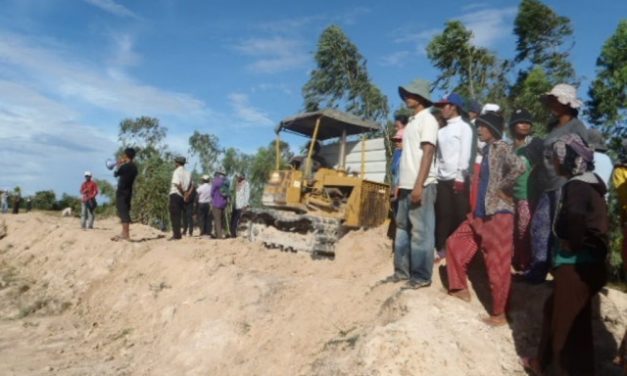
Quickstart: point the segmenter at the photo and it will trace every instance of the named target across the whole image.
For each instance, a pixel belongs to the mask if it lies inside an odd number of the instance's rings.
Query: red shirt
[[[86,202],[94,198],[98,195],[99,192],[97,184],[93,181],[91,180],[89,181],[85,181],[81,186],[80,192],[82,195],[82,202]]]

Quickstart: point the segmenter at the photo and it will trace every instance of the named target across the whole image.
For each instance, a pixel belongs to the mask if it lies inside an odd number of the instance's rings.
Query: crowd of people
[[[534,374],[540,375],[550,367],[559,375],[594,375],[591,308],[592,299],[606,283],[605,264],[609,246],[609,226],[607,193],[613,177],[623,209],[623,220],[627,219],[627,167],[620,161],[615,167],[606,153],[607,149],[601,133],[586,127],[578,117],[582,104],[573,85],[559,84],[538,99],[551,113],[552,119],[543,138],[534,135],[534,128],[546,124],[537,124],[532,113],[523,108],[514,109],[507,122],[498,104],[490,103],[483,105],[452,93],[438,101],[432,101],[429,81],[417,80],[399,88],[399,94],[412,116],[396,116],[396,131],[392,139],[396,148],[392,159],[394,214],[394,272],[385,282],[406,284],[403,288],[416,289],[430,287],[434,266],[444,261],[449,294],[464,301],[471,301],[467,274],[470,262],[480,250],[483,257],[491,293],[492,307],[484,322],[491,326],[507,325],[507,314],[513,273],[529,284],[542,284],[551,273],[553,281],[553,292],[545,303],[543,327],[537,355],[521,359],[525,367]]]

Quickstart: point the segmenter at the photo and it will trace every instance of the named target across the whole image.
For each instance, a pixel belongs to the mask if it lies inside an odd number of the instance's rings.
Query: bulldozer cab
[[[346,171],[347,138],[351,136],[369,133],[380,129],[379,125],[373,122],[361,119],[353,115],[332,109],[299,114],[285,119],[278,125],[275,131],[277,135],[277,146],[279,142],[279,134],[283,131],[304,136],[311,139],[308,145],[307,155],[303,159],[305,178],[311,178],[312,170],[312,166],[317,162],[314,158],[317,154],[315,149],[318,147],[320,141],[324,141],[332,139],[339,139],[339,152],[337,170],[342,171]],[[277,162],[276,168],[278,171],[279,152],[277,147]],[[330,167],[324,165],[320,167]]]

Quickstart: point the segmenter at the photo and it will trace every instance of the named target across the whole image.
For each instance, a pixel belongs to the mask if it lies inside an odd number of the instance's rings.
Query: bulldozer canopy
[[[312,139],[317,119],[320,118],[320,126],[317,138],[319,140],[324,140],[341,137],[344,130],[347,136],[360,134],[380,130],[379,124],[373,122],[361,119],[353,115],[332,109],[327,109],[319,111],[303,113],[284,119],[276,128],[276,133],[283,131],[299,134],[308,137]]]

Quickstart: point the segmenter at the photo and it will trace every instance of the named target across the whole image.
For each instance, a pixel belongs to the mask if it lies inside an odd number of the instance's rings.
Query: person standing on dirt
[[[4,190],[3,189],[0,193],[0,199],[1,211],[4,215],[5,214],[8,212],[8,191]]]
[[[21,191],[19,187],[16,187],[14,191],[13,200],[12,210],[12,214],[18,214],[22,199],[21,196]]]
[[[122,227],[122,234],[115,236],[111,239],[115,241],[122,240],[130,240],[130,227],[131,219],[130,214],[133,185],[138,173],[134,160],[136,153],[135,148],[126,148],[121,157],[117,163],[117,167],[114,172],[114,176],[118,178],[118,183],[116,193],[116,204],[118,215],[121,221]]]
[[[197,210],[197,197],[198,199],[197,191],[193,182],[192,181],[191,187],[191,191],[188,195],[187,199],[184,203],[182,221],[182,235],[186,237],[189,233],[189,237],[193,236],[194,220],[194,215]]]
[[[228,194],[224,191],[228,190],[228,186],[226,183],[226,178],[224,172],[216,172],[211,187],[211,202],[213,219],[215,230],[215,236],[218,240],[224,238],[223,230],[225,222],[224,217],[224,213],[228,203]]]
[[[93,230],[94,219],[95,221],[96,197],[99,192],[98,186],[92,179],[92,173],[89,171],[85,171],[84,176],[85,180],[80,187],[81,199],[81,228],[84,229],[88,228]]]
[[[206,236],[211,235],[212,221],[212,214],[210,214],[211,194],[211,190],[210,179],[209,175],[204,174],[201,179],[201,185],[197,188],[198,200],[198,208],[200,232],[200,236]]]
[[[186,170],[184,166],[187,163],[185,157],[177,156],[174,160],[176,167],[172,176],[169,197],[169,208],[171,223],[173,234],[169,240],[177,240],[181,239],[181,221],[185,203],[185,199],[191,192],[193,185],[191,173]]]
[[[233,209],[230,227],[230,233],[233,238],[237,237],[237,230],[240,221],[241,215],[244,211],[248,209],[249,205],[250,195],[250,189],[249,184],[245,178],[245,174],[239,174],[237,179],[237,183],[235,195],[235,204]]]
[[[468,190],[471,156],[473,147],[476,143],[471,126],[462,119],[462,113],[464,106],[464,102],[461,96],[455,93],[451,93],[434,105],[440,109],[442,116],[446,121],[446,125],[438,130],[437,165],[437,197],[435,205],[436,219],[436,249],[438,253],[436,261],[443,259],[446,254],[446,242],[448,238],[464,220],[470,209],[469,190]]]
[[[553,289],[544,306],[541,338],[535,358],[523,358],[523,365],[535,375],[541,375],[549,369],[556,375],[595,375],[593,329],[593,300],[608,280],[605,262],[609,247],[609,226],[608,209],[605,200],[607,189],[603,180],[594,173],[594,152],[580,136],[574,133],[567,133],[558,137],[552,146],[552,156],[556,173],[567,180],[561,187],[561,192],[553,224],[553,229],[556,239],[551,262],[553,278]]]
[[[512,191],[517,178],[525,172],[524,161],[513,153],[512,147],[502,140],[504,125],[503,117],[495,113],[488,113],[479,116],[476,121],[480,139],[485,142],[480,177],[477,207],[453,233],[446,243],[447,253],[446,258],[449,294],[465,301],[470,301],[470,295],[467,285],[467,267],[480,249],[484,257],[492,297],[492,314],[483,321],[492,326],[499,326],[507,323],[505,313],[511,285],[511,265],[514,246],[513,242],[514,206]]]
[[[385,282],[393,282],[408,281],[408,287],[413,288],[429,287],[431,283],[433,266],[434,230],[435,215],[434,206],[436,191],[435,169],[433,168],[438,129],[438,122],[428,109],[432,105],[428,81],[418,79],[407,85],[398,87],[400,96],[408,108],[413,112],[403,133],[399,181],[398,206],[396,218],[396,226],[394,260],[394,274],[386,279]]]

